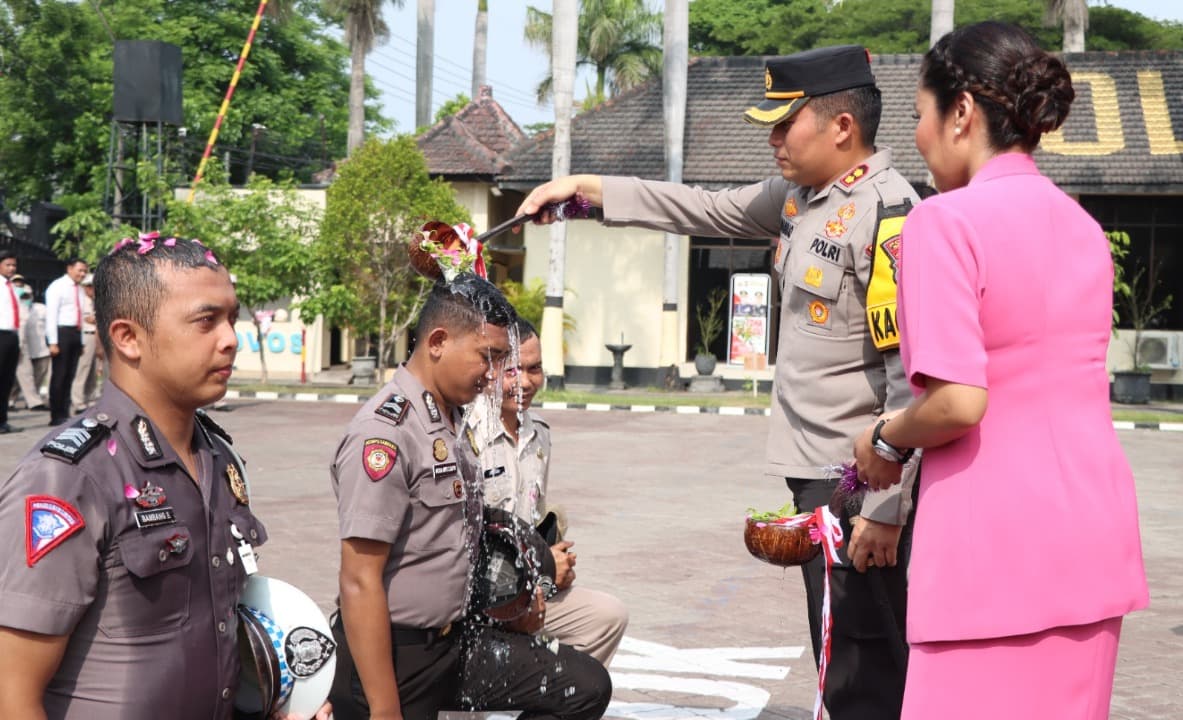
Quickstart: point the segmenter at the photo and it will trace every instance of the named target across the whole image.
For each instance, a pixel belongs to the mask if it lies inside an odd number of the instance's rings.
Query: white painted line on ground
[[[633,405],[628,409],[632,412],[641,413],[651,413],[656,412],[656,406],[652,405]]]
[[[1131,430],[1135,429],[1135,423],[1128,421],[1114,421],[1113,424],[1114,429],[1119,430]]]
[[[702,412],[702,408],[695,406],[675,406],[675,412],[678,414],[699,414]]]
[[[275,392],[267,391],[260,391],[255,393],[255,398],[262,400],[277,400],[279,397],[279,393]]]
[[[610,404],[594,403],[588,403],[585,407],[586,411],[602,412],[606,412],[611,410],[612,408]]]
[[[240,392],[235,390],[228,390],[223,398],[228,399],[240,399]]]
[[[312,393],[295,393],[295,401],[312,402],[316,402],[320,399],[318,394]]]
[[[720,407],[718,413],[721,415],[737,415],[741,416],[745,414],[745,408],[741,407],[735,407],[723,406],[725,407]]]
[[[1183,423],[1159,423],[1159,429],[1164,431],[1168,431],[1183,432]]]
[[[568,409],[568,404],[565,402],[550,401],[541,403],[541,408],[545,410],[563,410]]]
[[[360,401],[358,395],[348,394],[333,395],[333,401],[340,403],[356,403]]]

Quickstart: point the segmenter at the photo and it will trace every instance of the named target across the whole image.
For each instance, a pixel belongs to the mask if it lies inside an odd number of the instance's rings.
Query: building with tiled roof
[[[1098,53],[1066,55],[1078,96],[1063,130],[1045,137],[1035,157],[1042,170],[1086,207],[1106,228],[1130,232],[1135,256],[1163,265],[1164,290],[1180,300],[1165,316],[1161,334],[1167,353],[1156,363],[1155,380],[1183,390],[1183,371],[1177,371],[1183,346],[1183,306],[1183,105],[1183,52]],[[568,382],[605,382],[612,360],[604,344],[618,341],[622,332],[634,348],[625,356],[626,378],[632,384],[652,384],[659,375],[664,237],[659,233],[605,228],[585,221],[568,228],[565,311],[575,319],[576,332],[569,335],[565,374]],[[741,111],[761,100],[763,57],[697,58],[689,66],[683,182],[712,189],[758,181],[777,172],[767,141],[768,131],[742,123]],[[571,172],[636,176],[655,179],[665,178],[661,84],[659,80],[631,90],[575,118],[573,122]],[[771,251],[764,241],[685,237],[678,256],[686,274],[679,280],[680,358],[689,360],[698,337],[693,311],[713,287],[728,287],[734,275],[769,273]],[[917,186],[927,182],[927,171],[914,143],[913,101],[921,59],[920,55],[886,55],[873,58],[873,69],[883,93],[884,111],[877,144],[892,147],[897,168]],[[511,215],[522,193],[550,178],[553,132],[528,139],[504,155],[495,183],[513,200],[488,217],[486,227]],[[528,281],[547,278],[548,231],[531,227],[522,235],[499,240],[501,271]],[[1123,337],[1111,349],[1112,367],[1129,361]],[[727,377],[766,379],[770,375],[724,366]],[[460,167],[431,159],[431,172],[455,177]],[[722,338],[715,349],[725,363],[728,341]],[[474,155],[472,168],[486,168]],[[775,337],[775,312],[770,333]]]

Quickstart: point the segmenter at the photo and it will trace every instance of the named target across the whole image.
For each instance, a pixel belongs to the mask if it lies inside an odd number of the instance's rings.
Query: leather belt
[[[418,645],[429,645],[450,635],[453,629],[453,624],[449,623],[441,628],[408,628],[395,626],[391,627],[392,638],[397,644]]]

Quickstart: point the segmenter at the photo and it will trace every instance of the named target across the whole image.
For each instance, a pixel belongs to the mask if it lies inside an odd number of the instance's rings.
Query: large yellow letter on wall
[[[1124,134],[1118,102],[1115,81],[1110,75],[1098,72],[1077,72],[1072,74],[1073,85],[1078,88],[1083,84],[1088,84],[1091,89],[1097,140],[1070,142],[1066,140],[1062,129],[1043,136],[1041,146],[1043,150],[1052,153],[1071,156],[1103,156],[1121,151],[1125,146]]]
[[[1165,96],[1164,85],[1161,72],[1153,70],[1145,70],[1137,72],[1140,100],[1148,138],[1151,155],[1171,155],[1183,153],[1183,144],[1175,138],[1171,118]]]

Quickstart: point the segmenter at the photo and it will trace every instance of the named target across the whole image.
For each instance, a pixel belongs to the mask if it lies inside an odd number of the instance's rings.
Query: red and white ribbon
[[[818,675],[818,688],[814,706],[814,720],[822,720],[824,687],[831,650],[831,634],[832,626],[830,581],[832,565],[841,563],[837,549],[843,545],[844,535],[838,519],[831,513],[828,506],[824,505],[815,509],[811,521],[811,533],[821,545],[826,564],[822,609],[821,648]]]
[[[485,263],[483,257],[483,244],[473,238],[473,229],[465,223],[459,223],[453,227],[465,245],[466,252],[474,256],[473,273],[484,279],[488,277]]]

